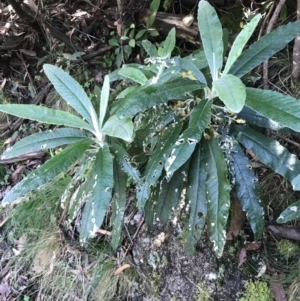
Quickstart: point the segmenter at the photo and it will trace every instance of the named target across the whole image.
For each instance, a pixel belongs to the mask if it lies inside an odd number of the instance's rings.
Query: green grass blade
[[[60,128],[58,129],[45,131],[45,132],[36,133],[26,137],[16,143],[2,154],[1,159],[9,159],[20,156],[27,153],[54,148],[61,146],[70,144],[82,139],[84,139],[88,137],[86,133],[80,130],[69,128]]]
[[[74,115],[67,112],[53,109],[41,106],[32,105],[12,104],[4,104],[0,106],[0,111],[9,114],[26,119],[37,121],[42,123],[60,125],[72,127],[85,129],[89,131],[93,132],[93,128],[87,123],[78,117]]]
[[[16,199],[25,195],[29,192],[34,190],[40,186],[50,181],[56,176],[65,170],[71,165],[79,159],[89,147],[93,141],[89,139],[85,139],[76,142],[70,145],[57,155],[49,160],[40,167],[31,173],[24,179],[12,188],[4,198],[2,201],[3,205],[9,204],[16,200]]]

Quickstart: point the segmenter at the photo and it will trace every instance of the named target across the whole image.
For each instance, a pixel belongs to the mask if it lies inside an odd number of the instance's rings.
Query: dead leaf
[[[228,240],[232,240],[234,236],[235,237],[238,236],[241,229],[243,225],[245,218],[245,214],[243,211],[239,201],[237,200],[235,200],[232,206],[231,215],[230,226],[228,231],[226,235],[226,239]]]
[[[261,268],[257,276],[256,277],[256,278],[260,278],[261,276],[265,274],[267,268],[268,267],[264,264]]]
[[[239,258],[238,267],[239,267],[243,264],[246,259],[247,255],[247,251],[246,248],[242,248],[239,254]]]
[[[100,229],[96,230],[96,233],[99,233],[105,235],[111,236],[111,232],[110,231],[102,230],[104,229]]]
[[[7,284],[3,283],[1,283],[0,286],[0,296],[2,297],[6,297],[6,294],[7,296],[10,292],[10,288]]]
[[[120,267],[115,271],[113,275],[115,276],[119,274],[126,269],[132,267],[128,264],[124,264],[124,265]]]
[[[282,282],[281,276],[275,273],[276,274],[273,274],[269,282],[269,285],[272,292],[273,292],[275,301],[287,301],[287,297],[285,291],[283,287]]]
[[[36,57],[37,55],[35,51],[23,49],[20,49],[20,52],[27,56],[32,57]]]

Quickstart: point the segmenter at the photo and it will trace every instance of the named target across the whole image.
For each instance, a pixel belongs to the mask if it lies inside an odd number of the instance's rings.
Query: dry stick
[[[143,217],[135,233],[132,238],[130,243],[125,252],[122,258],[121,263],[123,262],[127,255],[130,249],[132,248],[133,244],[133,243],[141,228],[144,222],[144,217]]]
[[[285,136],[273,131],[271,131],[271,134],[278,137],[279,138],[283,139],[284,140],[291,144],[293,144],[295,146],[300,148],[300,144],[293,141],[286,137]]]
[[[267,34],[271,32],[283,6],[285,4],[286,0],[280,0],[274,12],[266,30],[266,34]],[[263,85],[264,89],[269,89],[268,76],[268,60],[266,60],[263,65]]]
[[[292,77],[295,81],[295,82],[299,83],[300,79],[300,35],[298,35],[295,40],[293,50],[293,64]],[[297,0],[297,20],[300,20],[300,0]]]

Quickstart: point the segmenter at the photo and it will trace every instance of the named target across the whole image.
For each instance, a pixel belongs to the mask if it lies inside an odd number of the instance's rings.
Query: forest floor
[[[128,204],[125,216],[125,226],[120,248],[115,253],[111,248],[109,231],[102,231],[87,247],[80,246],[76,236],[76,222],[71,236],[64,229],[61,217],[60,196],[71,177],[66,173],[30,195],[24,202],[17,200],[13,206],[0,209],[0,300],[75,300],[136,300],[160,300],[165,301],[188,300],[237,300],[241,298],[246,281],[260,281],[268,284],[276,301],[300,300],[299,230],[296,223],[288,228],[277,227],[274,222],[282,210],[298,198],[287,181],[253,158],[253,167],[260,180],[262,189],[261,197],[266,209],[266,229],[260,242],[255,242],[244,214],[234,196],[227,234],[228,241],[222,259],[215,259],[205,232],[197,247],[197,254],[191,257],[185,256],[180,238],[180,221],[176,224],[170,222],[164,226],[157,224],[148,230],[143,223],[143,218],[135,206],[134,186],[128,187]],[[30,1],[21,7],[19,2],[11,1],[1,2],[0,51],[0,103],[40,104],[59,109],[69,109],[56,93],[42,72],[43,63],[56,64],[69,72],[85,89],[89,95],[93,93],[95,85],[102,86],[104,75],[116,69],[118,64],[126,62],[143,62],[143,55],[138,46],[137,29],[134,35],[135,45],[127,48],[115,43],[134,20],[135,14],[147,7],[147,2],[132,1],[123,12],[121,23],[116,3],[104,1],[40,1],[38,7]],[[47,159],[49,154],[38,152],[8,161],[0,160],[0,199],[23,178]],[[45,129],[45,125],[0,114],[0,153],[9,145],[28,135]],[[195,26],[188,30],[183,27],[177,50],[184,56],[197,48]],[[300,156],[299,137],[286,136],[268,133],[296,155]],[[177,1],[165,1],[167,12],[179,21],[181,14],[193,12],[194,5],[180,6]],[[223,20],[226,26],[237,26],[239,21],[237,16]],[[292,240],[287,238],[286,233],[289,228],[298,233]],[[164,36],[150,37],[156,41],[164,40]],[[237,5],[233,11],[240,12],[244,7]],[[113,89],[121,89],[122,83],[118,83]],[[167,239],[161,239],[162,233],[167,235]],[[190,34],[186,41],[181,38]]]

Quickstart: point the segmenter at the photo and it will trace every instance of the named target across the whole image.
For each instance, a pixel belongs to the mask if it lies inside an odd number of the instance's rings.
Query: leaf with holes
[[[260,239],[264,228],[264,210],[262,206],[261,200],[259,199],[260,187],[258,181],[252,168],[248,158],[238,143],[234,139],[233,151],[230,153],[233,161],[234,168],[235,174],[234,173],[235,181],[235,190],[238,198],[241,204],[243,211],[245,211],[252,230],[255,236],[255,240]]]
[[[86,133],[80,130],[71,128],[58,128],[60,129],[50,130],[33,134],[22,139],[9,148],[2,154],[1,159],[9,159],[23,155],[32,152],[56,148],[60,146],[71,144],[78,141],[78,140],[85,139],[88,137]]]
[[[193,81],[187,78],[180,78],[163,84],[159,83],[137,89],[134,94],[130,94],[123,98],[118,105],[118,108],[116,113],[119,118],[131,117],[140,112],[146,109],[167,101],[173,99],[175,99],[186,93],[201,89],[203,85],[196,81]]]
[[[140,186],[141,184],[141,176],[139,170],[138,170],[131,165],[130,160],[130,156],[127,152],[124,147],[119,144],[115,142],[113,142],[111,148],[111,150],[116,159],[118,163],[121,167],[124,172],[137,184]]]
[[[144,207],[145,203],[149,197],[150,191],[150,187],[156,185],[157,181],[161,175],[164,165],[171,151],[171,149],[178,137],[182,127],[182,123],[178,123],[168,127],[156,146],[154,150],[147,163],[144,174],[143,179],[143,184],[137,192],[138,204],[139,207],[142,208]]]
[[[80,231],[80,242],[85,243],[88,238],[94,237],[97,229],[101,227],[108,206],[111,199],[112,191],[114,182],[113,173],[113,161],[108,146],[104,144],[103,148],[99,149],[91,171],[88,175],[88,177],[78,193],[78,197],[81,201],[81,203],[85,203],[82,215]]]
[[[166,223],[172,214],[179,202],[182,190],[184,186],[184,183],[186,179],[188,165],[184,164],[181,168],[176,171],[170,181],[164,179],[160,185],[160,189],[159,196],[154,206],[154,210],[157,218],[162,224]]]
[[[283,211],[277,219],[276,222],[281,224],[289,222],[293,220],[299,220],[300,218],[300,200],[287,207],[284,211]]]
[[[207,207],[207,214],[210,238],[214,245],[213,249],[217,257],[221,257],[226,240],[226,234],[225,230],[230,208],[230,198],[229,193],[231,189],[228,181],[227,172],[227,166],[224,159],[223,151],[218,144],[217,139],[213,138],[209,140],[203,139],[203,160],[205,164],[206,179],[205,184]]]
[[[193,110],[190,117],[189,126],[182,134],[178,139],[175,144],[168,159],[165,164],[165,169],[167,173],[167,178],[170,178],[176,170],[180,167],[189,159],[193,152],[197,144],[200,140],[203,131],[210,121],[211,115],[211,101],[207,100],[202,100]]]
[[[71,165],[77,161],[84,153],[88,149],[92,142],[92,139],[83,139],[72,144],[67,147],[61,152],[49,160],[40,167],[31,173],[25,178],[11,189],[2,201],[3,206],[4,205],[10,204],[18,198],[24,196],[28,193],[34,190],[40,186],[50,181],[56,176],[67,169]]]
[[[122,230],[124,215],[126,207],[126,193],[127,175],[122,171],[120,166],[114,161],[114,189],[112,207],[112,213],[111,220],[113,228],[111,234],[112,239],[111,242],[113,249],[116,250],[119,244]]]
[[[205,167],[205,163],[202,158],[201,144],[198,144],[191,158],[188,175],[188,181],[186,191],[186,202],[190,208],[189,217],[184,235],[184,239],[185,251],[190,255],[194,254],[195,250],[195,245],[199,240],[201,236],[206,220],[207,213],[206,194],[205,186],[206,176]]]

